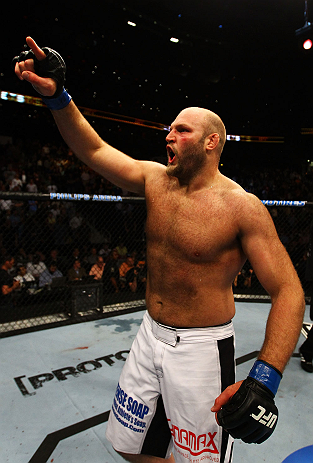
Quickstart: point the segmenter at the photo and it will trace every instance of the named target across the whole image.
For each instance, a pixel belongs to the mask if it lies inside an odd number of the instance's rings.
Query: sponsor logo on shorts
[[[267,413],[265,408],[260,405],[259,404],[258,408],[260,411],[261,412],[257,415],[255,414],[251,414],[250,416],[257,421],[263,425],[268,427],[271,428],[273,427],[277,420],[277,415],[271,412],[266,416],[265,414]]]
[[[168,419],[169,425],[173,439],[174,443],[178,448],[188,452],[186,458],[188,454],[192,456],[198,456],[209,453],[210,454],[219,454],[217,447],[214,440],[216,436],[217,432],[210,433],[210,432],[202,434],[197,435],[190,431],[185,429],[181,429],[177,426],[171,423],[171,419]],[[214,458],[208,458],[209,460],[219,462],[219,457]]]
[[[145,418],[149,411],[149,407],[143,403],[138,401],[132,397],[127,394],[118,384],[113,402],[112,411],[116,419],[124,426],[135,432],[143,433],[146,427],[146,423]]]

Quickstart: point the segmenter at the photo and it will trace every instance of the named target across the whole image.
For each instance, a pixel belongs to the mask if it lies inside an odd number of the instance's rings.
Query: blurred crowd
[[[243,167],[231,177],[247,191],[254,194],[261,200],[278,200],[313,201],[313,169],[304,169],[300,164],[298,169],[283,166],[279,168],[268,167],[261,170],[249,169]]]
[[[81,163],[62,141],[55,143],[43,143],[36,139],[20,139],[12,143],[0,143],[0,191],[43,193],[57,192],[99,194],[123,194],[123,192],[91,169]],[[287,163],[278,168],[269,164],[259,168],[253,163],[239,165],[234,162],[229,162],[226,170],[221,164],[221,171],[238,183],[247,191],[252,193],[261,199],[294,200],[300,200],[313,201],[313,167],[309,165],[304,167],[301,162],[290,167]],[[118,126],[111,132],[111,128],[108,132],[109,143],[111,138],[116,141],[115,146],[139,160],[149,153],[149,158],[166,164],[165,144],[163,134],[152,130],[140,130],[140,136],[130,130],[121,130]],[[154,146],[152,152],[150,146]]]
[[[56,247],[46,255],[39,251],[27,255],[22,248],[15,256],[8,254],[2,257],[0,267],[1,271],[0,286],[7,283],[9,277],[10,283],[19,282],[13,289],[19,293],[22,289],[28,289],[28,294],[32,294],[39,289],[47,289],[71,283],[90,283],[97,282],[103,283],[104,290],[108,293],[131,292],[144,291],[146,280],[146,261],[144,252],[139,253],[135,251],[129,253],[124,243],[120,242],[116,248],[112,249],[108,246],[100,248],[91,247],[85,255],[76,247],[70,255],[62,255]],[[0,306],[8,299],[2,290],[0,296]]]
[[[34,258],[44,262],[44,270],[50,272],[51,261],[55,266],[56,260],[49,255],[54,248],[62,258],[52,273],[58,270],[68,279],[68,272],[72,270],[74,249],[81,255],[75,257],[75,263],[83,268],[87,277],[91,271],[94,279],[101,268],[109,281],[107,273],[109,267],[118,281],[117,285],[110,283],[112,291],[121,290],[123,286],[132,291],[138,290],[133,286],[134,270],[126,276],[125,268],[120,276],[120,266],[133,259],[133,264],[127,271],[138,267],[138,262],[144,262],[144,238],[145,211],[144,204],[116,203],[108,209],[94,209],[98,205],[64,201],[42,201],[35,197],[27,200],[1,197],[1,192],[24,193],[77,193],[130,196],[132,194],[116,187],[79,161],[61,140],[57,143],[43,143],[35,138],[0,144],[0,258],[10,255],[15,257],[15,276],[19,271],[17,264],[23,264],[27,271]],[[247,191],[252,193],[262,199],[313,201],[313,171],[301,165],[297,168],[283,167],[279,169],[265,166],[257,171],[236,165],[224,172],[221,165],[221,171],[238,183]],[[283,243],[286,247],[302,279],[304,278],[305,264],[309,238],[309,230],[312,217],[311,208],[301,212],[295,208],[274,208],[269,209]],[[254,278],[253,271],[249,268],[245,268],[234,282],[235,287],[252,287]],[[141,136],[141,143],[148,143],[154,135],[151,131]],[[92,248],[95,253],[92,271],[91,262],[87,260]],[[122,241],[127,251],[123,253],[117,247]],[[163,162],[167,159],[154,159]]]

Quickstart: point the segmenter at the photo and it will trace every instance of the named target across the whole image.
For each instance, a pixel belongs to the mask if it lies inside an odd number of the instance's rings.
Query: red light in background
[[[308,50],[312,48],[312,41],[309,39],[308,39],[304,41],[303,44],[303,48],[306,50]]]

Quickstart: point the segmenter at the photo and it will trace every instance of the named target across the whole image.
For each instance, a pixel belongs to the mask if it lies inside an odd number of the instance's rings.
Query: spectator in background
[[[251,288],[253,274],[254,274],[253,270],[249,262],[247,260],[246,262],[241,270],[236,277],[233,283],[234,287],[243,289],[244,288]]]
[[[109,256],[111,252],[111,250],[108,243],[103,243],[103,244],[99,252],[99,255],[103,257],[104,261],[106,261]]]
[[[125,276],[126,283],[125,290],[128,289],[133,293],[137,291],[138,285],[138,272],[135,266],[126,273],[126,278]]]
[[[105,291],[118,293],[120,288],[119,277],[119,271],[118,262],[119,256],[117,250],[113,249],[105,265],[102,277],[104,288]]]
[[[60,269],[62,271],[65,264],[64,259],[59,255],[59,251],[57,248],[53,248],[49,253],[48,262],[55,262],[59,270]]]
[[[90,276],[94,276],[94,279],[97,280],[101,280],[102,278],[103,273],[105,265],[104,262],[103,257],[99,256],[98,256],[96,264],[93,265],[89,273]]]
[[[12,180],[11,179],[10,185],[9,187],[10,191],[14,191],[17,192],[21,191],[23,186],[22,181],[19,177],[19,175],[17,172]]]
[[[96,264],[98,260],[97,250],[96,247],[92,247],[91,249],[91,253],[88,255],[87,260],[89,265],[92,266]]]
[[[22,289],[25,287],[25,283],[32,282],[36,283],[35,282],[35,279],[33,275],[30,273],[28,273],[25,265],[21,263],[18,263],[17,266],[17,274],[14,278],[14,280],[19,282],[20,284],[20,289]]]
[[[74,233],[76,231],[77,231],[82,224],[83,219],[80,212],[77,211],[74,216],[70,219],[69,224]]]
[[[78,259],[79,261],[80,257],[80,249],[77,247],[75,247],[72,252],[71,260],[73,260],[71,261]]]
[[[124,260],[126,257],[128,252],[127,248],[124,243],[124,241],[120,241],[117,247],[116,248],[117,253],[118,251],[119,258],[120,260]]]
[[[54,231],[54,228],[56,224],[56,218],[54,214],[50,211],[49,210],[46,220],[46,224],[49,230],[52,232]]]
[[[24,190],[26,186],[27,178],[25,170],[23,170],[21,175],[22,185],[22,189]]]
[[[128,270],[125,277],[126,279],[126,289],[128,289],[132,292],[142,291],[145,292],[146,286],[146,280],[147,272],[146,265],[145,261],[138,261],[133,267]]]
[[[36,215],[38,208],[38,202],[34,200],[29,200],[28,203],[28,213],[31,217],[32,216]]]
[[[29,193],[37,193],[38,191],[37,185],[34,183],[34,179],[32,177],[29,182],[26,186],[26,191]]]
[[[77,281],[81,280],[87,276],[85,269],[81,267],[81,263],[79,259],[75,259],[73,263],[73,264],[72,268],[68,270],[68,279],[71,281]]]
[[[0,199],[0,209],[3,214],[7,212],[8,211],[10,211],[13,205],[12,200],[6,199]],[[0,187],[0,189],[2,192],[6,192],[7,190],[6,186],[3,182]]]
[[[310,319],[313,320],[313,219],[310,225],[310,229],[309,246],[306,258],[305,281],[306,279],[307,293],[311,296],[310,305]],[[299,349],[301,362],[301,366],[305,371],[309,373],[313,373],[313,326],[311,326],[310,330],[307,335],[307,338],[304,342]]]
[[[21,221],[21,215],[23,211],[20,211],[20,209],[14,206],[11,210],[11,214],[9,216],[9,220],[10,220],[13,231],[17,231],[16,230]]]
[[[145,259],[142,259],[138,261],[134,268],[129,271],[126,275],[126,279],[128,282],[131,281],[132,277],[132,272],[135,274],[136,278],[136,291],[140,291],[144,293],[145,293],[146,288],[147,276],[147,268]],[[132,290],[132,287],[129,288]]]
[[[58,191],[57,187],[52,179],[52,177],[50,176],[48,177],[47,192],[50,193],[56,193]]]
[[[42,272],[44,272],[47,268],[45,264],[41,258],[40,252],[36,252],[33,256],[31,254],[29,257],[29,261],[27,264],[26,269],[27,267],[27,272],[31,273],[38,280]]]
[[[16,172],[15,171],[13,168],[12,164],[11,163],[7,165],[7,169],[4,172],[4,178],[7,185],[9,185],[11,181],[14,177]],[[10,157],[10,154],[9,155]]]
[[[70,218],[69,224],[73,241],[74,242],[79,243],[81,238],[81,227],[83,222],[83,218],[80,212],[78,210],[71,219]]]
[[[3,258],[2,263],[0,270],[0,289],[1,287],[0,296],[0,306],[4,306],[9,309],[14,307],[12,293],[20,287],[19,281],[14,280],[10,274],[10,270],[14,267],[14,262],[15,264],[14,257],[8,255]],[[0,316],[1,319],[1,313]]]
[[[15,256],[15,261],[19,263],[20,265],[24,265],[26,269],[26,265],[28,260],[27,257],[27,255],[24,248],[22,247],[20,247],[16,255]]]
[[[53,261],[52,261],[47,269],[43,272],[41,274],[39,278],[39,287],[50,286],[51,286],[53,278],[59,278],[63,277],[63,275],[61,271],[57,269],[57,263]]]
[[[125,262],[122,263],[119,268],[120,284],[123,289],[127,288],[128,284],[126,279],[126,275],[128,272],[130,270],[134,268],[134,259],[129,253],[126,258]]]
[[[91,266],[88,261],[89,248],[90,242],[89,245],[85,244],[81,244],[80,260],[83,267],[89,271],[91,267]]]

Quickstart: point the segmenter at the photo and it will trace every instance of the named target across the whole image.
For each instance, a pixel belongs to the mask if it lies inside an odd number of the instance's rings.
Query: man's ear
[[[218,133],[211,133],[207,138],[206,146],[207,150],[211,150],[210,151],[214,150],[217,146],[219,142],[220,138]]]

